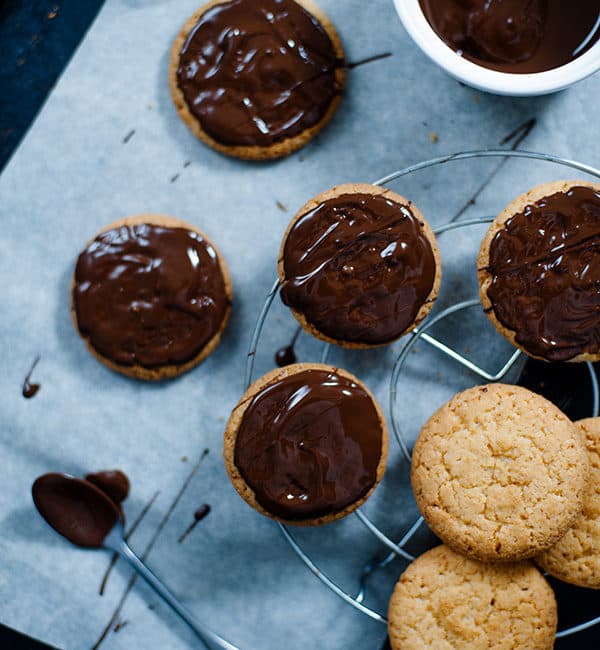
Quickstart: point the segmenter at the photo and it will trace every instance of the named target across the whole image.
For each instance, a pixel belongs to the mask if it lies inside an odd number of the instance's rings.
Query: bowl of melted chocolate
[[[394,0],[398,14],[409,34],[426,55],[457,79],[479,89],[499,94],[525,96],[545,94],[561,90],[592,74],[600,69],[600,0]]]

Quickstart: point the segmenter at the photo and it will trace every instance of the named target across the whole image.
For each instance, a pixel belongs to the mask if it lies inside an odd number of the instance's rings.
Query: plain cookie
[[[529,562],[491,565],[466,558],[445,546],[439,546],[419,557],[406,569],[396,586],[389,604],[388,629],[392,650],[549,650],[553,648],[557,624],[557,607],[553,591],[538,570]]]
[[[474,387],[458,394],[436,412],[423,427],[416,442],[412,458],[411,480],[418,507],[431,528],[447,545],[468,556],[485,561],[509,561],[533,557],[556,543],[573,524],[582,510],[588,472],[587,456],[583,442],[575,425],[555,406],[544,398],[521,387],[501,384]]]
[[[538,565],[556,578],[581,587],[600,589],[600,417],[582,420],[576,423],[585,438],[590,466],[590,476],[584,498],[583,511],[573,526],[557,544],[535,559]]]

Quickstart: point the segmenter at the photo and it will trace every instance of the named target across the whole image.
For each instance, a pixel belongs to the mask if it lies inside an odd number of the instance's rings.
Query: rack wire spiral
[[[502,381],[524,355],[516,349],[503,364],[495,370],[486,369],[430,333],[432,326],[455,314],[460,314],[481,306],[478,298],[455,303],[434,314],[430,314],[426,320],[404,337],[404,343],[396,359],[391,373],[389,393],[389,418],[394,436],[405,459],[410,463],[411,455],[409,444],[399,421],[398,395],[397,386],[408,356],[418,342],[422,341],[481,379],[488,382]],[[320,581],[345,602],[366,616],[383,624],[388,624],[384,614],[364,604],[366,579],[377,569],[385,567],[397,557],[409,562],[416,558],[404,548],[425,522],[421,516],[417,518],[397,543],[384,533],[360,508],[353,513],[361,523],[389,552],[381,562],[365,564],[360,579],[360,587],[357,593],[351,594],[338,585],[326,572],[321,569],[303,548],[289,528],[281,523],[276,524],[285,539],[303,563]],[[511,158],[517,158],[551,163],[582,172],[600,180],[600,170],[585,164],[543,153],[515,150],[493,149],[463,152],[428,160],[394,172],[376,181],[373,185],[386,186],[398,179],[422,170],[446,164],[453,161],[481,158],[499,158],[505,161]],[[265,322],[279,288],[278,279],[269,291],[254,330],[249,350],[245,376],[246,388],[252,384],[257,347],[263,333]],[[493,216],[465,220],[451,221],[433,229],[437,236],[449,231],[492,223]],[[600,409],[600,393],[597,376],[592,364],[587,362],[592,396],[592,417],[598,416]],[[600,623],[600,616],[580,624],[558,631],[555,638],[562,638],[582,631]],[[319,361],[326,364],[331,346],[324,342]]]

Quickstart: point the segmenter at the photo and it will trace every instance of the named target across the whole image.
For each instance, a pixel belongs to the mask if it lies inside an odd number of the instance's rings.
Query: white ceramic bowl
[[[568,64],[545,72],[526,74],[514,74],[500,72],[485,68],[459,56],[435,33],[420,8],[419,0],[394,0],[394,4],[402,22],[411,37],[426,55],[455,78],[478,89],[496,94],[516,96],[530,96],[548,94],[561,90],[600,70],[600,41],[584,54]]]

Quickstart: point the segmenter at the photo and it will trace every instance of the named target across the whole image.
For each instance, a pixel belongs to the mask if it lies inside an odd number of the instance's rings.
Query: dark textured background
[[[9,160],[77,46],[102,5],[103,0],[0,0],[0,130],[0,172]],[[585,383],[573,366],[569,368],[557,366],[549,376],[546,371],[548,367],[543,364],[531,367],[528,387],[546,393],[557,402],[567,399],[558,404],[574,417],[579,415],[582,400],[588,397],[577,388]],[[561,628],[600,613],[600,597],[598,592],[587,591],[554,582],[561,604]],[[599,627],[557,643],[556,650],[592,650],[600,647]],[[0,646],[17,650],[48,648],[0,626]]]
[[[0,171],[2,170],[32,121],[102,5],[104,0],[0,0]]]

